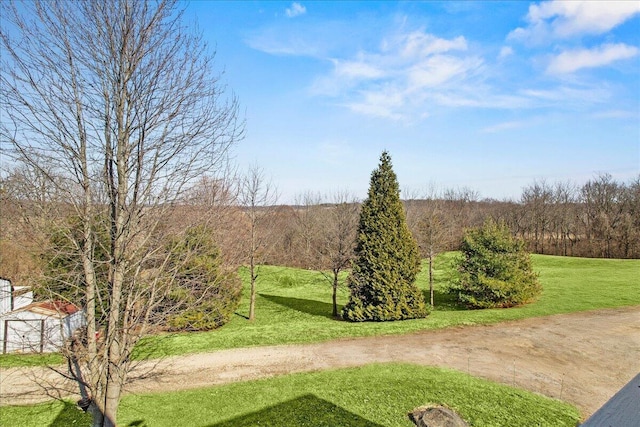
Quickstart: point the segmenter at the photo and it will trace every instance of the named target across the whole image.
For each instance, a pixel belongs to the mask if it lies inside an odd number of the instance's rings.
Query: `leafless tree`
[[[555,241],[556,254],[567,256],[573,254],[573,247],[577,240],[577,227],[576,220],[577,214],[576,210],[577,198],[577,189],[576,185],[570,182],[556,182],[553,188],[552,237]]]
[[[411,200],[406,200],[407,220],[420,248],[422,256],[428,260],[429,269],[430,306],[434,308],[434,262],[436,255],[447,249],[453,243],[454,239],[456,226],[453,222],[452,212],[448,211],[447,204],[453,202],[458,206],[462,206],[472,200],[465,201],[465,197],[477,197],[466,193],[466,190],[456,196],[456,190],[439,191],[435,186],[431,185],[421,193],[413,193]]]
[[[166,271],[165,215],[197,178],[220,167],[231,145],[243,136],[243,122],[238,120],[238,100],[226,95],[219,75],[213,72],[213,57],[200,37],[182,24],[182,12],[177,1],[100,0],[83,2],[47,2],[1,3],[5,25],[0,31],[2,51],[0,111],[2,115],[1,143],[20,165],[45,177],[48,185],[64,196],[62,205],[75,216],[79,232],[65,235],[79,263],[87,318],[87,334],[74,345],[72,375],[89,398],[95,426],[115,426],[122,389],[131,368],[131,353],[137,341],[151,329],[156,308],[172,284],[170,272]],[[104,245],[105,259],[96,259],[99,246]],[[106,284],[101,288],[100,276],[104,269]],[[176,230],[187,224],[177,223],[168,228]]]
[[[456,239],[461,242],[465,230],[471,227],[478,226],[482,224],[484,220],[482,213],[478,208],[478,201],[480,197],[479,192],[467,187],[462,187],[458,188],[450,188],[442,190],[442,198],[445,202],[446,208],[450,215],[452,224],[455,224],[457,229],[454,231]]]
[[[268,230],[269,232],[268,222],[273,211],[278,198],[277,190],[270,180],[266,179],[263,169],[255,165],[250,167],[246,174],[240,178],[238,194],[238,202],[245,211],[248,222],[248,244],[247,255],[250,272],[250,297],[249,320],[253,321],[255,317],[256,283],[258,276],[257,268],[265,251],[269,246]]]
[[[185,195],[185,205],[189,211],[182,213],[187,216],[195,214],[209,225],[209,229],[214,233],[214,240],[219,247],[226,264],[235,268],[239,267],[244,261],[245,248],[243,240],[238,238],[244,231],[243,210],[237,205],[238,193],[238,178],[235,169],[224,168],[221,176],[203,176],[198,179],[195,184]]]
[[[535,253],[544,253],[545,249],[545,240],[548,236],[551,218],[551,205],[553,201],[553,188],[544,180],[537,180],[531,185],[524,188],[522,195],[522,202],[525,207],[527,216],[529,217],[529,232],[533,234],[534,246]]]
[[[302,239],[302,251],[297,253],[297,260],[304,268],[312,268],[318,264],[316,259],[317,253],[314,249],[317,238],[318,239],[321,226],[321,198],[320,194],[307,191],[295,197],[293,209],[293,216],[297,235]]]
[[[622,228],[623,232],[620,240],[620,244],[623,256],[630,258],[636,258],[640,257],[640,174],[633,179],[629,183],[623,191],[623,198],[625,206]]]
[[[623,217],[624,204],[622,202],[623,191],[621,185],[614,180],[610,174],[601,174],[588,182],[580,189],[584,212],[582,217],[591,243],[592,256],[600,256],[609,258],[613,256],[613,242]]]
[[[355,242],[356,237],[360,206],[356,198],[345,191],[336,191],[332,196],[331,202],[325,206],[321,206],[323,219],[321,224],[318,251],[321,261],[320,271],[332,282],[332,314],[335,319],[339,316],[338,311],[337,297],[340,273],[349,267],[354,254]],[[328,276],[324,269],[326,265],[332,273]]]

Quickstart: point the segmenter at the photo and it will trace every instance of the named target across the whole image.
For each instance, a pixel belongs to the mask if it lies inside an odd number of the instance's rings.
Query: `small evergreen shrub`
[[[228,322],[240,303],[242,284],[237,274],[233,271],[228,271],[223,268],[220,252],[212,238],[212,233],[205,227],[193,227],[187,231],[184,237],[179,241],[174,241],[171,246],[170,269],[174,275],[173,285],[167,299],[161,308],[165,312],[174,312],[168,317],[167,325],[170,330],[191,331],[203,331],[215,329]]]
[[[471,308],[502,308],[511,307],[531,302],[539,296],[542,290],[537,274],[533,272],[529,253],[525,249],[524,242],[512,236],[511,232],[505,224],[489,220],[482,227],[468,230],[465,234],[462,245],[462,255],[457,264],[458,276],[457,280],[449,290],[455,294],[460,302]]]
[[[237,308],[240,300],[240,293],[241,286],[240,281],[236,276],[235,278],[229,277],[217,288],[217,295],[199,304],[194,304],[189,308],[173,316],[169,320],[168,325],[170,330],[179,331],[205,331],[215,329],[227,323]]]

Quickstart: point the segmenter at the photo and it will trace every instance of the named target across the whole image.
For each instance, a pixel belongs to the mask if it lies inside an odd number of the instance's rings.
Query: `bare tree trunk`
[[[434,307],[434,289],[433,268],[433,261],[434,255],[432,247],[430,247],[429,252],[429,279],[430,299],[430,303],[432,310]]]
[[[0,130],[3,146],[12,147],[6,153],[28,170],[42,173],[61,200],[46,201],[59,212],[57,228],[64,228],[65,255],[73,260],[73,278],[49,272],[51,282],[74,286],[81,295],[70,302],[86,305],[86,335],[68,356],[76,363],[74,371],[83,393],[92,399],[88,409],[94,416],[93,426],[115,426],[120,398],[130,368],[129,357],[137,341],[152,323],[164,324],[167,313],[154,311],[165,299],[176,274],[168,270],[166,230],[187,229],[191,224],[160,224],[196,178],[217,170],[226,158],[230,146],[243,136],[244,124],[237,120],[238,105],[236,98],[224,99],[218,76],[212,73],[212,57],[199,37],[181,23],[182,13],[175,0],[99,0],[87,2],[50,2],[37,0],[23,3],[1,2],[4,25],[0,29],[3,56],[0,90],[3,112]],[[51,229],[44,229],[45,237],[54,233]]]
[[[256,245],[255,236],[255,219],[253,219],[251,226],[251,242],[250,265],[250,295],[249,316],[249,320],[251,321],[255,320],[256,287],[256,282],[257,278],[255,262]]]
[[[249,320],[253,321],[255,317],[256,291],[257,284],[256,283],[258,275],[257,270],[258,258],[260,251],[264,251],[270,244],[264,229],[265,222],[272,212],[272,208],[275,204],[277,200],[277,192],[274,186],[270,182],[265,179],[263,170],[257,166],[252,166],[247,172],[245,176],[239,180],[238,201],[246,211],[249,223],[249,246],[247,256],[249,260],[250,276],[250,293]]]
[[[332,296],[332,305],[333,309],[332,311],[332,315],[334,318],[338,318],[338,316],[337,291],[339,284],[339,276],[340,270],[333,269],[333,273]]]

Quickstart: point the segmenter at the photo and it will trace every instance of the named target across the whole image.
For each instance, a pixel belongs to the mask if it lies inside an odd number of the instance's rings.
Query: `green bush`
[[[232,291],[231,295],[219,295],[218,298],[214,298],[185,310],[178,314],[171,317],[168,322],[170,330],[193,331],[204,331],[216,329],[228,322],[237,308],[240,294],[239,292],[233,292],[233,287],[227,282],[222,289],[226,291]]]
[[[170,246],[170,270],[174,276],[172,289],[161,308],[165,313],[169,311],[175,313],[168,316],[167,325],[170,330],[195,331],[203,331],[215,329],[227,323],[239,305],[242,289],[242,284],[236,272],[223,270],[220,253],[212,237],[212,233],[204,226],[190,228],[181,239],[173,242]]]
[[[513,237],[507,226],[503,223],[499,223],[489,220],[482,227],[468,230],[465,234],[462,246],[462,256],[457,262],[458,280],[451,286],[450,291],[456,294],[460,302],[472,308],[503,308],[516,306],[533,301],[540,295],[542,288],[538,281],[538,276],[532,270],[530,255],[525,249],[524,242]]]
[[[379,167],[372,173],[368,195],[362,206],[358,230],[356,250],[351,273],[347,282],[351,292],[350,299],[342,311],[343,319],[351,321],[384,321],[423,318],[429,314],[422,292],[414,283],[421,264],[418,246],[407,226],[404,209],[400,200],[398,183],[388,154],[383,151]]]

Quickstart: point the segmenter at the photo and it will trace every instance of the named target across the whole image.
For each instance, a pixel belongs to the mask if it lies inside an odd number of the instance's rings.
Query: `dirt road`
[[[406,335],[344,339],[315,344],[263,347],[227,350],[210,353],[173,357],[157,362],[151,375],[148,361],[139,366],[127,388],[129,392],[165,391],[199,387],[265,377],[288,373],[358,366],[376,362],[404,362],[453,368],[495,381],[520,387],[575,404],[587,418],[640,371],[640,307],[632,307],[529,319],[486,326],[463,327],[416,333]],[[39,369],[5,369],[0,380],[0,404],[33,402],[45,398],[42,387],[35,385],[31,379],[36,377],[50,382],[58,381],[54,373]]]

